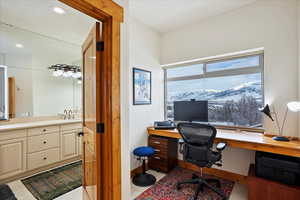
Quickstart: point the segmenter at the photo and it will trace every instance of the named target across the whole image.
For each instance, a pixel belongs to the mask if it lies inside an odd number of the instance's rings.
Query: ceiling
[[[187,25],[195,23],[210,17],[215,16],[246,5],[257,0],[130,0],[130,15],[147,25],[148,25],[157,31],[162,33],[171,31]]]
[[[81,45],[95,21],[96,20],[75,10],[61,3],[56,0],[0,0],[0,21],[21,28],[37,33],[47,36],[51,37],[71,43]],[[67,13],[61,15],[53,12],[53,7],[60,7],[64,9]]]

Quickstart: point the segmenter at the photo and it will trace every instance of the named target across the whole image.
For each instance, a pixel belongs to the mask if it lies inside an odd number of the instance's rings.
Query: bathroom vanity
[[[81,159],[82,149],[81,132],[82,134],[82,125],[80,120],[50,120],[48,121],[41,121],[21,123],[2,125],[0,127],[0,183],[8,180],[12,180],[17,178],[31,175],[35,173],[71,162],[73,162]]]
[[[17,47],[12,49],[11,44],[1,47],[0,52],[0,183],[5,183],[25,177],[53,168],[63,166],[66,164],[80,160],[82,152],[82,141],[81,137],[82,129],[81,120],[74,120],[82,117],[82,93],[81,74],[80,67],[82,62],[81,45],[77,45],[66,41],[59,40],[43,35],[4,23],[0,23],[1,28],[0,33],[2,41],[22,41],[24,45],[21,49]],[[47,49],[47,54],[40,53]],[[54,69],[52,66],[60,66]]]

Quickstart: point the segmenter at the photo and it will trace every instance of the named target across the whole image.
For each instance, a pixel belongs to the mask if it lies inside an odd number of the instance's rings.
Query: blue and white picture
[[[136,68],[133,68],[133,104],[136,105],[142,105],[151,104],[151,72],[149,71],[144,70]]]

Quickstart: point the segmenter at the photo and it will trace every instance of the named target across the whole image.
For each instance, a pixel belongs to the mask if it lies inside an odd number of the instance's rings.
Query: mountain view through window
[[[207,100],[209,104],[209,122],[218,125],[236,126],[245,127],[262,127],[262,115],[258,109],[263,106],[263,92],[262,73],[263,69],[260,55],[256,56],[253,56],[240,58],[217,62],[194,65],[188,70],[189,66],[167,69],[166,70],[167,75],[166,86],[166,115],[167,119],[173,120],[174,115],[173,108],[174,101],[185,101],[193,99],[198,100]]]

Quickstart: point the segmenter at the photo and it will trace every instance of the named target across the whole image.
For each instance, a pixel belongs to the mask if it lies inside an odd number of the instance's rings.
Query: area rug
[[[196,185],[186,184],[187,185],[182,185],[180,190],[177,190],[176,187],[177,182],[187,180],[192,178],[192,174],[196,172],[189,170],[180,168],[176,168],[173,170],[153,186],[144,192],[134,200],[192,200],[195,193]],[[197,200],[222,200],[218,195],[207,188],[204,188],[204,191],[199,193]],[[221,183],[221,190],[225,193],[228,198],[233,190],[234,182],[222,179],[219,179]],[[209,178],[217,178],[209,175],[204,175],[204,177]],[[200,173],[195,173],[198,174]]]
[[[0,199],[3,200],[17,200],[14,194],[8,185],[2,184],[0,186]]]
[[[82,185],[82,162],[81,161],[74,163],[42,173],[36,175],[22,180],[22,182],[26,187],[33,195],[37,200],[51,200],[66,193],[79,187]]]

